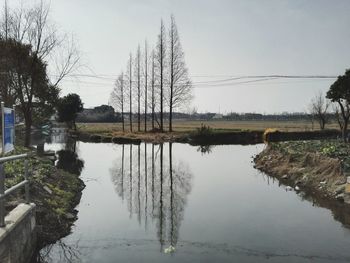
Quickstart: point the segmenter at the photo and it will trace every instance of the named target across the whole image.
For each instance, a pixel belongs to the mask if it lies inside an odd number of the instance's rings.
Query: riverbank
[[[36,216],[38,228],[38,249],[48,244],[54,243],[59,239],[69,234],[71,230],[71,227],[77,218],[77,212],[74,208],[80,203],[81,193],[85,186],[84,182],[76,175],[55,167],[52,161],[44,157],[32,156],[29,160],[29,168],[32,172],[30,176],[30,201],[36,204]],[[23,161],[6,162],[5,166],[6,179],[5,182],[6,188],[10,187],[22,180],[24,171]],[[18,203],[24,202],[23,197],[23,191],[18,191],[18,193],[10,196],[6,203],[6,211],[13,209]],[[16,147],[14,154],[18,154],[28,152],[28,149],[21,147]]]
[[[295,131],[280,131],[275,129],[259,130],[252,131],[248,130],[226,130],[214,129],[209,126],[202,125],[201,127],[191,131],[163,132],[165,133],[157,132],[114,132],[110,133],[103,131],[92,130],[81,128],[76,131],[70,131],[71,136],[72,136],[83,142],[110,142],[122,144],[140,144],[141,142],[158,143],[171,142],[186,143],[197,146],[200,145],[214,145],[237,144],[243,144],[241,145],[262,143],[265,141],[272,141],[270,142],[293,140],[308,140],[336,138],[340,136],[339,130]]]
[[[287,186],[287,190],[303,191],[315,197],[319,197],[344,203],[350,204],[350,186],[347,182],[347,177],[350,176],[350,145],[338,140],[317,140],[315,141],[303,141],[271,143],[259,154],[254,159],[255,167],[269,175],[274,177]]]
[[[311,121],[277,121],[269,121],[247,120],[243,121],[215,120],[174,120],[173,125],[173,130],[180,133],[187,133],[195,131],[203,126],[211,127],[213,130],[225,132],[244,131],[262,131],[271,128],[284,132],[294,132],[315,131],[319,130],[319,126],[315,124],[313,125]],[[122,123],[77,123],[77,128],[83,132],[91,134],[99,134],[105,136],[115,136],[115,133],[122,132]],[[338,124],[336,123],[329,123],[326,127],[326,129],[338,129]],[[137,131],[138,124],[134,121],[133,126],[133,132]],[[147,131],[153,130],[152,129],[150,121],[147,125]],[[125,123],[125,131],[129,131],[129,123]],[[168,124],[166,120],[164,130],[168,132]],[[144,130],[144,122],[141,122],[141,130]]]

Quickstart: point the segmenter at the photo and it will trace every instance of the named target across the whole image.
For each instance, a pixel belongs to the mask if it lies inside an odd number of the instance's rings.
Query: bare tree
[[[6,56],[1,59],[5,60],[0,64],[0,95],[1,99],[5,104],[6,105],[13,105],[15,102],[15,91],[11,85],[9,85],[9,70],[10,72],[9,66],[8,57]],[[9,23],[10,19],[9,14],[10,16],[9,11],[7,3],[5,0],[3,14],[1,22],[1,38],[6,40],[7,42],[8,37]]]
[[[163,121],[164,118],[163,113],[164,93],[164,77],[165,69],[166,49],[166,42],[165,29],[164,24],[162,19],[161,21],[160,32],[158,36],[158,42],[156,48],[156,58],[158,70],[158,77],[160,96],[160,129],[163,133],[164,130]]]
[[[141,92],[140,88],[141,84],[141,53],[140,44],[137,49],[136,55],[135,68],[135,73],[137,77],[137,105],[138,123],[138,130],[140,133],[141,129],[141,121],[140,112],[141,96]]]
[[[9,11],[8,7],[7,0],[5,0],[4,7],[3,19],[5,19],[2,22],[2,29],[3,33],[1,34],[4,39],[6,40],[8,39],[9,23]]]
[[[124,112],[124,103],[125,99],[124,92],[124,73],[122,72],[118,77],[114,85],[114,87],[111,93],[110,98],[110,102],[112,105],[116,110],[120,110],[121,114],[122,122],[122,128],[123,132],[125,131]]]
[[[80,67],[80,55],[76,46],[74,38],[70,37],[66,34],[60,34],[55,25],[50,19],[50,5],[40,1],[40,3],[32,7],[26,8],[22,5],[16,9],[10,10],[5,4],[5,11],[6,17],[1,26],[2,32],[0,34],[24,44],[29,44],[38,58],[46,62],[52,72],[52,79],[50,79],[52,85],[56,86],[68,75]]]
[[[169,61],[169,94],[168,98],[169,110],[169,131],[172,132],[173,130],[172,126],[173,114],[173,110],[178,107],[182,104],[189,102],[192,98],[192,87],[191,82],[188,75],[188,71],[185,63],[184,56],[184,52],[183,52],[174,16],[172,14],[171,18],[171,22],[169,32],[169,53],[168,57]]]
[[[322,93],[323,92],[318,92],[315,96],[311,101],[310,106],[310,113],[318,120],[320,127],[321,130],[323,130],[328,120],[327,121],[327,116],[328,110],[330,103],[328,100],[327,101]]]
[[[128,67],[128,75],[127,73],[129,80],[129,91],[128,89],[129,95],[129,119],[130,129],[131,133],[133,131],[132,122],[132,91],[133,87],[132,82],[132,56],[131,52],[129,56]]]
[[[153,131],[155,127],[154,123],[155,125],[155,57],[154,50],[152,50],[152,58],[151,81],[151,103],[152,121],[152,131]]]
[[[144,56],[145,60],[144,71],[144,83],[145,87],[144,94],[145,98],[144,99],[145,104],[144,107],[144,130],[146,133],[147,129],[147,109],[148,105],[147,103],[148,83],[148,50],[147,39],[145,42],[145,52]]]
[[[9,9],[6,2],[4,7],[5,19],[1,21],[0,30],[0,35],[5,38],[30,47],[30,51],[32,58],[32,63],[26,66],[27,72],[35,72],[39,61],[43,62],[46,72],[46,64],[48,71],[52,70],[51,74],[46,76],[48,80],[48,86],[52,86],[58,88],[58,84],[68,75],[79,67],[80,56],[76,47],[73,39],[68,38],[66,34],[60,35],[56,27],[49,19],[50,7],[42,1],[37,5],[28,8],[20,7],[16,9]],[[38,105],[39,101],[35,95],[39,90],[43,94],[48,91],[42,89],[43,83],[36,82],[37,78],[32,76],[30,81],[20,81],[17,77],[16,84],[16,91],[13,99],[20,104],[19,110],[22,111],[25,121],[26,130],[25,143],[28,146],[30,142],[30,136],[32,121],[33,109],[34,105]],[[6,85],[10,85],[9,81],[5,81]],[[42,108],[46,105],[42,103]],[[11,76],[6,77],[11,78]]]

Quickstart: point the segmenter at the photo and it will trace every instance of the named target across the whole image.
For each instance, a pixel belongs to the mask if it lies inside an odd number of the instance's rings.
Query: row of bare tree
[[[188,105],[192,98],[192,85],[188,74],[188,70],[185,63],[184,54],[181,44],[174,16],[171,17],[169,30],[166,30],[162,19],[156,46],[151,51],[146,40],[142,52],[139,44],[134,58],[131,52],[127,65],[126,73],[121,72],[116,80],[114,88],[110,96],[110,102],[113,107],[121,113],[123,131],[125,131],[125,117],[128,106],[129,124],[129,129],[133,132],[133,115],[136,109],[137,119],[137,131],[141,131],[141,119],[143,113],[144,131],[147,131],[147,121],[151,121],[151,127],[152,131],[158,130],[163,132],[165,128],[164,124],[165,106],[168,106],[169,122],[169,132],[173,131],[173,115],[174,111],[184,105]]]

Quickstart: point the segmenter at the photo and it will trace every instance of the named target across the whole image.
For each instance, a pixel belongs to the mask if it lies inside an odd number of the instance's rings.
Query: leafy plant
[[[331,145],[327,146],[321,149],[321,153],[327,155],[334,155],[332,154],[336,153],[336,147],[334,145]]]

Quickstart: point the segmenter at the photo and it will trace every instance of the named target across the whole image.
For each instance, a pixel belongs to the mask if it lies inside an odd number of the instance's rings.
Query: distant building
[[[216,114],[211,118],[214,119],[223,119],[223,114]]]

